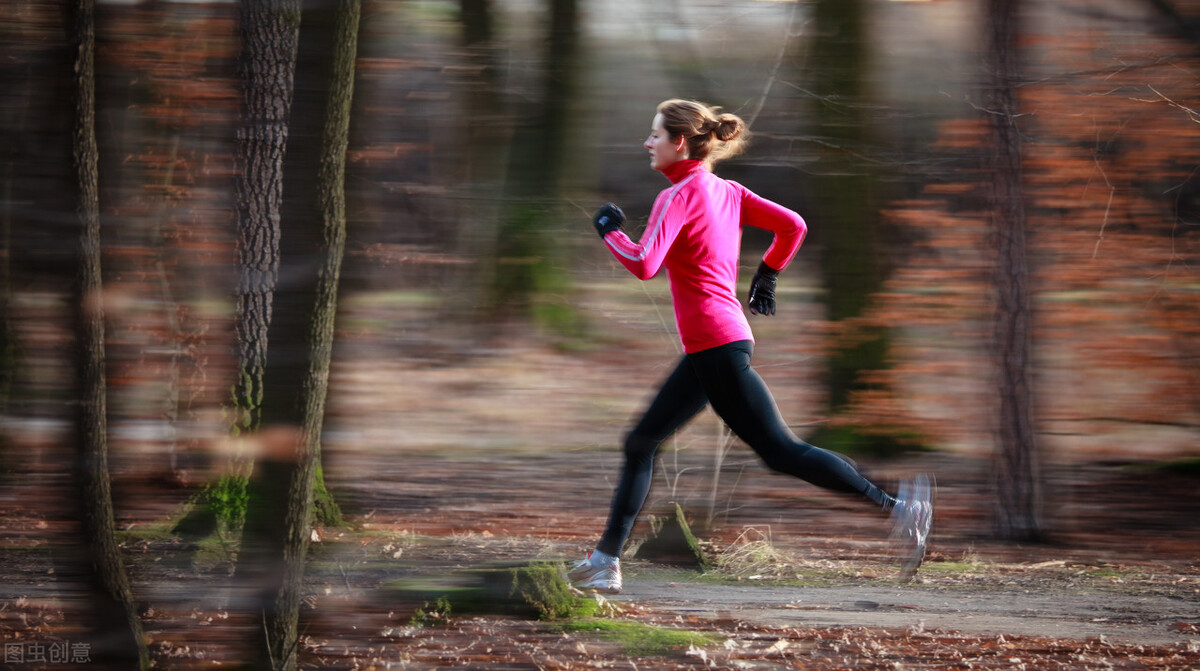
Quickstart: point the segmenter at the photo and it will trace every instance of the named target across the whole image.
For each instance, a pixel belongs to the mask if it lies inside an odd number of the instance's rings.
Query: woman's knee
[[[626,458],[633,461],[638,461],[649,460],[653,458],[661,441],[640,434],[632,430],[625,438],[624,445],[624,453]]]
[[[798,461],[797,455],[789,456],[781,452],[773,451],[761,452],[760,450],[759,455],[764,465],[772,471],[790,475],[796,475],[800,471]]]

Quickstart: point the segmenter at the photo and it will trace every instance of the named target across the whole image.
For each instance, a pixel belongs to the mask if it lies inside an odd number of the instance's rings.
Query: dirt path
[[[1175,626],[1181,622],[1193,622],[1200,617],[1200,598],[1190,599],[1176,595],[1135,594],[1123,595],[1086,590],[981,589],[869,584],[849,586],[724,585],[678,581],[678,575],[651,570],[628,576],[625,592],[613,600],[705,618],[734,618],[757,624],[804,627],[855,626],[953,631],[974,635],[1041,636],[1079,640],[1103,637],[1108,641],[1142,645],[1159,645],[1186,642],[1190,637]],[[1200,636],[1191,633],[1190,638],[1200,642]]]

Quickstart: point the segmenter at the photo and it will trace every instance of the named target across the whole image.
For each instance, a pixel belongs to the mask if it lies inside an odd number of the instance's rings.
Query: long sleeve
[[[741,185],[714,176],[701,161],[683,160],[663,171],[673,185],[657,195],[645,230],[636,243],[620,230],[606,232],[603,243],[625,268],[644,281],[667,269],[677,327],[685,353],[693,353],[738,340],[754,340],[744,308],[736,292],[743,227],[749,224],[773,232],[775,238],[765,256],[769,266],[779,269],[786,266],[801,244],[807,229],[797,213],[757,196]]]
[[[690,176],[666,191],[657,198],[648,224],[639,241],[635,243],[622,230],[611,231],[603,237],[606,245],[617,259],[633,274],[641,280],[646,280],[655,276],[662,266],[667,254],[684,223],[686,208],[676,197],[681,188],[692,180]]]
[[[803,242],[807,232],[806,223],[799,214],[785,207],[747,191],[742,204],[742,223],[754,226],[774,233],[774,240],[765,253],[762,261],[775,270],[782,270],[788,265]]]

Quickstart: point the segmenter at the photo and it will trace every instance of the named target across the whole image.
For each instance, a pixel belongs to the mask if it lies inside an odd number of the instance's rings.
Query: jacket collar
[[[692,175],[705,169],[705,163],[699,160],[685,159],[675,162],[661,171],[674,185]]]

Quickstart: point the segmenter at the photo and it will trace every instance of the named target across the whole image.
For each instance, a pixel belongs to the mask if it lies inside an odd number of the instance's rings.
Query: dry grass
[[[714,556],[714,563],[720,573],[738,578],[747,579],[790,577],[796,574],[801,562],[797,556],[774,545],[771,540],[769,527],[748,527],[731,543]]]

